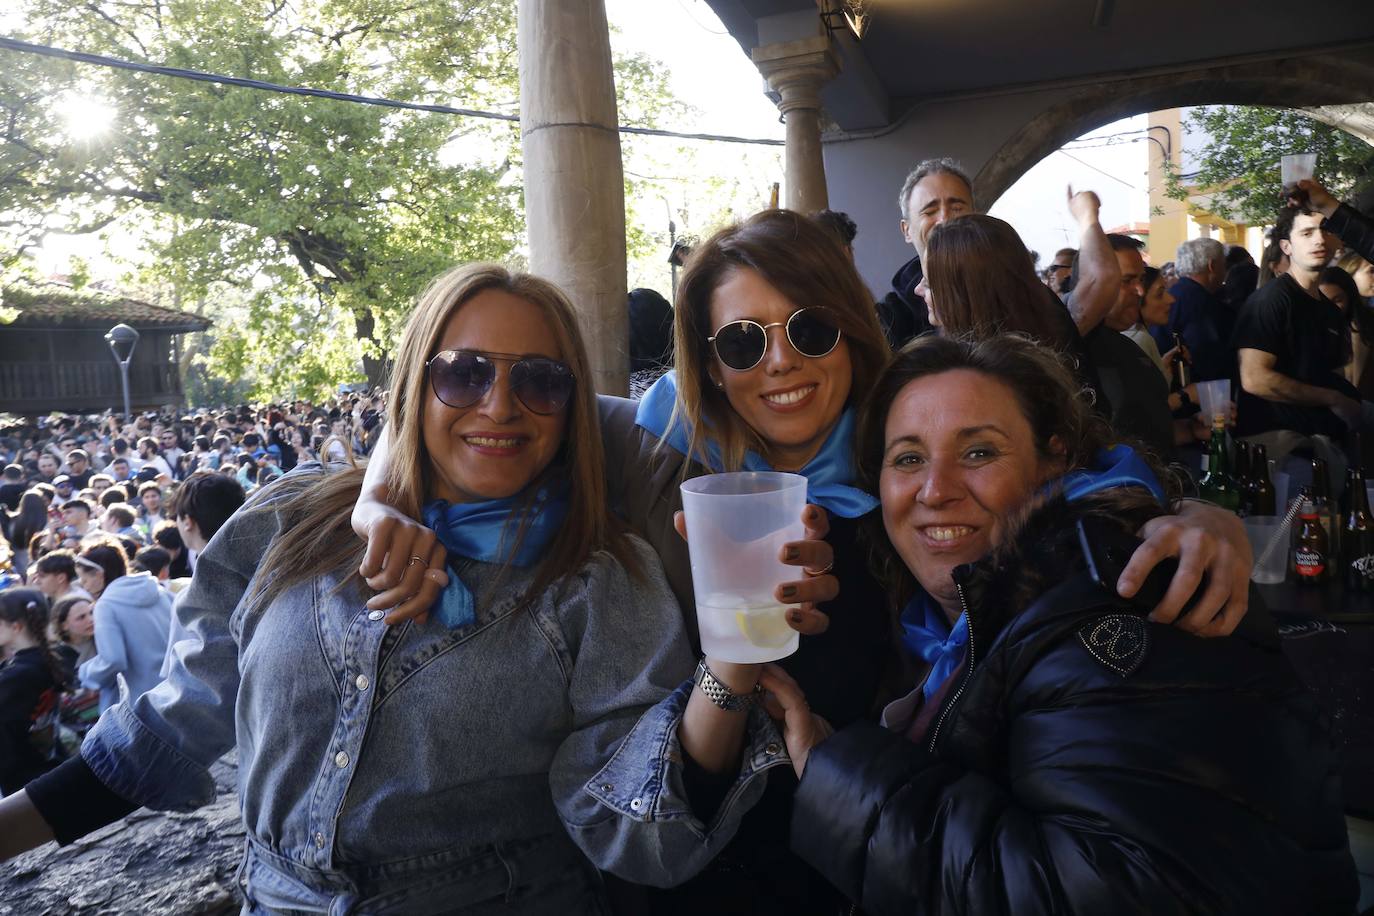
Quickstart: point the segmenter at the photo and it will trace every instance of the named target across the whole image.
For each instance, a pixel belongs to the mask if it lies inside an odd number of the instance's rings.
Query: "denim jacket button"
[[[614,787],[612,784],[604,784],[601,786],[601,790],[606,793],[613,791]]]
[[[385,612],[381,610],[373,610],[368,615],[368,619],[375,622],[382,620],[385,616]]]
[[[770,742],[765,747],[765,753],[769,756],[775,756],[780,752],[781,748],[777,743]]]
[[[370,685],[370,681],[366,675],[361,674],[356,677],[355,684],[359,691],[366,691]]]
[[[317,848],[322,849],[324,846],[324,835],[320,832],[316,832],[314,835],[314,842]]]
[[[340,751],[335,756],[334,761],[339,768],[347,767],[349,763],[349,757],[347,753]]]
[[[630,803],[630,808],[635,811],[639,811],[642,806],[642,799],[637,797],[632,799]]]

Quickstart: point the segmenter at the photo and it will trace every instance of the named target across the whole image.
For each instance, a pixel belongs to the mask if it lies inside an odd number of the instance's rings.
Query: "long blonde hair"
[[[710,297],[735,269],[752,269],[798,307],[823,306],[830,310],[848,345],[853,373],[849,404],[862,403],[891,354],[878,320],[874,301],[848,256],[833,235],[803,214],[787,210],[767,210],[720,230],[694,250],[679,283],[675,312],[675,362],[678,396],[671,423],[684,422],[689,426],[689,456],[701,461],[708,438],[718,445],[725,471],[741,467],[746,449],[768,455],[767,445],[736,413],[723,392],[711,384],[708,369],[713,356],[707,340],[716,329],[710,327]]]
[[[490,263],[475,263],[456,268],[438,277],[421,296],[404,329],[392,370],[388,415],[389,458],[385,478],[391,506],[416,519],[431,489],[432,471],[423,438],[423,413],[431,392],[426,364],[439,347],[445,326],[455,312],[481,292],[495,288],[540,307],[555,334],[562,356],[578,380],[567,410],[564,440],[559,455],[546,471],[564,473],[569,481],[567,518],[546,549],[523,600],[531,600],[559,578],[579,569],[595,551],[607,550],[633,574],[640,573],[621,526],[610,516],[603,470],[604,456],[589,362],[573,307],[565,295],[549,281]],[[365,545],[350,530],[350,516],[361,488],[363,468],[351,466],[319,477],[283,478],[255,502],[282,515],[284,522],[262,562],[262,598],[268,599],[322,571],[358,567]],[[540,481],[530,484],[517,538],[523,538]]]

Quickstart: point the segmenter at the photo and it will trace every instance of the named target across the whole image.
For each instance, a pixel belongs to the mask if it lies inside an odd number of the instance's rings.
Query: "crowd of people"
[[[247,842],[240,880],[247,912],[655,913],[1140,912],[1350,913],[1358,893],[1329,730],[1279,651],[1272,621],[1248,604],[1251,551],[1234,515],[1181,497],[1185,484],[1166,464],[1200,435],[1193,390],[1170,384],[1175,360],[1239,381],[1238,431],[1289,448],[1339,448],[1368,413],[1354,388],[1364,266],[1330,275],[1338,251],[1374,259],[1371,223],[1308,181],[1276,220],[1283,270],[1252,294],[1219,244],[1186,243],[1169,273],[1146,264],[1138,241],[1102,231],[1094,193],[1066,195],[1081,238],[1041,275],[1013,227],[974,210],[971,181],[953,162],[938,159],[915,167],[899,191],[900,231],[915,251],[877,304],[852,265],[856,226],[845,217],[770,210],[721,229],[690,252],[671,306],[642,290],[631,300],[641,398],[597,397],[573,304],[552,283],[493,264],[464,265],[438,277],[418,302],[397,345],[387,396],[117,423],[66,419],[14,434],[5,521],[17,583],[0,591],[0,697],[8,703],[0,762],[0,860],[52,839],[67,844],[139,807],[187,811],[210,800],[210,764],[235,748]],[[800,649],[773,665],[748,664],[704,654],[679,484],[694,477],[743,469],[805,476],[804,538],[779,549],[794,578],[775,587]],[[98,696],[99,719],[61,765],[53,703],[75,681]],[[185,587],[165,583],[177,558],[191,575]],[[1142,588],[1158,566],[1168,588]]]

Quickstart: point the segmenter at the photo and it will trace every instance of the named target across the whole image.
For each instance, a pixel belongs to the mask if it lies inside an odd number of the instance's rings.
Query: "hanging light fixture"
[[[828,31],[838,31],[846,26],[857,39],[862,39],[867,29],[870,19],[872,0],[822,0],[822,8],[821,17]]]

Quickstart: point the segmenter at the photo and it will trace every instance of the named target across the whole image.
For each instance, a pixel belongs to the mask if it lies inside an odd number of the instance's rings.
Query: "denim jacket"
[[[567,886],[543,889],[550,910],[586,897],[587,863],[639,883],[670,887],[698,872],[720,850],[764,789],[763,770],[787,762],[777,730],[761,709],[753,708],[738,778],[708,825],[694,815],[685,797],[678,727],[690,692],[692,661],[678,608],[651,549],[633,540],[643,577],[638,580],[607,555],[598,555],[522,609],[516,605],[530,572],[471,562],[458,570],[477,598],[477,621],[450,631],[432,615],[426,624],[404,623],[392,638],[354,581],[324,574],[290,589],[265,607],[244,599],[266,546],[279,528],[276,513],[261,501],[242,510],[217,534],[198,561],[193,582],[176,605],[183,630],[167,682],[104,716],[81,748],[87,764],[115,793],[152,809],[186,811],[209,802],[215,790],[207,767],[230,748],[238,748],[240,801],[249,844],[242,877],[250,911],[286,909],[320,912],[410,913],[479,904],[494,892],[513,902],[521,900],[523,879],[567,873]]]

